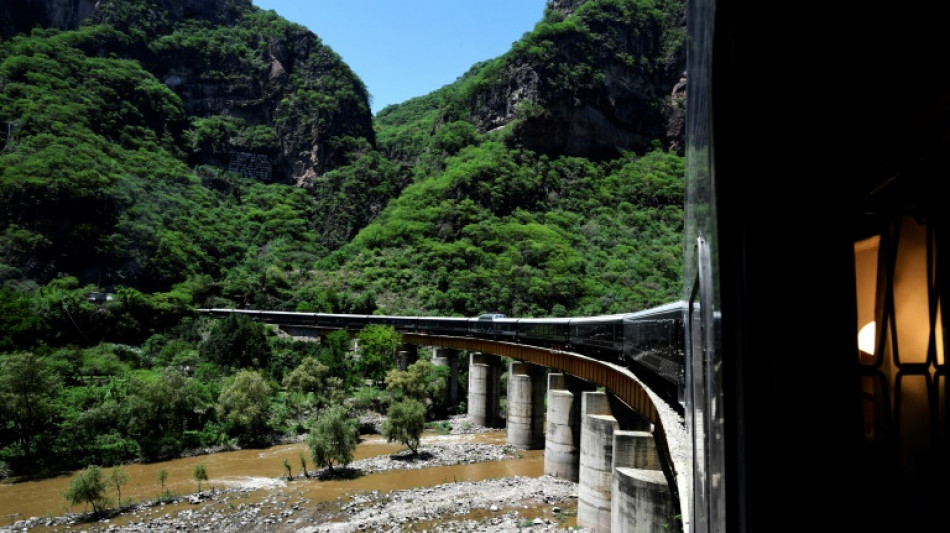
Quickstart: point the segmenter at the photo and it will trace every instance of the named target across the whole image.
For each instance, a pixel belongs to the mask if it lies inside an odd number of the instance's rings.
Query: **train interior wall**
[[[720,353],[722,420],[726,451],[722,467],[726,518],[709,526],[714,531],[825,530],[901,531],[945,521],[939,510],[947,495],[945,476],[936,484],[892,474],[903,467],[887,456],[868,450],[861,426],[860,371],[856,347],[855,242],[862,236],[869,216],[910,216],[926,220],[938,235],[943,227],[946,198],[937,192],[947,177],[950,130],[950,71],[945,66],[950,47],[945,37],[948,8],[938,3],[875,5],[864,3],[802,4],[691,0],[690,12],[709,17],[711,69],[705,88],[690,67],[690,89],[709,90],[709,139],[700,146],[710,158],[710,172],[699,185],[710,188],[713,208],[687,214],[698,229],[712,234],[717,311],[721,311]],[[939,249],[932,260],[938,273],[947,270]],[[944,295],[943,285],[933,288],[933,299]],[[932,466],[945,469],[943,458]]]

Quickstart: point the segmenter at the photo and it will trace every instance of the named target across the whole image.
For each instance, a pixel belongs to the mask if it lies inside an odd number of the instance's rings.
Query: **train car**
[[[237,311],[233,309],[215,308],[210,309],[197,309],[198,313],[216,318],[226,318]]]
[[[474,336],[489,338],[497,340],[506,340],[515,341],[517,333],[517,326],[518,320],[513,318],[508,318],[502,314],[492,313],[494,314],[484,314],[477,317],[468,319],[469,333]]]
[[[519,343],[548,346],[557,349],[567,349],[570,344],[570,318],[523,318],[517,320],[516,329],[516,339]]]
[[[378,315],[368,315],[366,318],[368,324],[376,325],[391,326],[398,331],[407,331],[412,332],[417,330],[418,317],[414,316],[400,316]]]
[[[625,315],[623,319],[623,349],[621,357],[624,364],[632,369],[673,405],[682,405],[684,399],[685,371],[684,367],[685,355],[685,331],[684,327],[687,305],[686,301],[677,301],[639,312]]]
[[[469,318],[463,317],[418,317],[418,331],[421,333],[437,335],[453,335],[464,336],[468,334]]]
[[[623,322],[624,314],[617,314],[590,317],[572,318],[569,322],[569,341],[572,349],[586,355],[606,358],[614,362],[618,361],[623,350]]]
[[[236,312],[246,315],[252,315],[260,319],[272,324],[290,326],[310,326],[314,324],[316,313],[285,312],[283,311],[265,311],[243,310],[236,310]]]
[[[366,315],[349,315],[341,314],[313,313],[313,325],[323,328],[330,329],[340,329],[353,330],[362,329],[368,323]]]

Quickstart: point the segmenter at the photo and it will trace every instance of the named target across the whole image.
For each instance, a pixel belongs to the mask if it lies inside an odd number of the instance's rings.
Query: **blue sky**
[[[286,19],[307,27],[339,55],[362,80],[372,96],[372,110],[374,114],[386,106],[427,94],[454,81],[477,62],[497,57],[504,53],[542,18],[546,0],[252,0],[261,9],[273,10]]]

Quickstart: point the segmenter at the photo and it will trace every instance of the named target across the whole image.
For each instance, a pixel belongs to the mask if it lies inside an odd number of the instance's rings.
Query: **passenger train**
[[[476,317],[442,317],[334,314],[226,309],[200,309],[199,313],[220,318],[236,313],[252,317],[260,321],[278,325],[357,330],[369,325],[390,325],[399,332],[451,336],[466,336],[538,346],[577,353],[628,367],[652,389],[678,410],[683,410],[685,337],[684,326],[686,302],[678,301],[638,312],[588,317],[562,318],[513,318],[500,314],[487,314]]]

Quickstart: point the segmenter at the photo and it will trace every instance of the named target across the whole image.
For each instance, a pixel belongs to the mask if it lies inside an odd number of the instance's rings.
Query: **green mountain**
[[[382,392],[354,390],[367,376],[347,355],[348,338],[330,337],[320,346],[269,335],[259,324],[234,320],[212,323],[194,316],[196,306],[359,313],[472,315],[491,310],[514,316],[588,315],[636,310],[678,298],[682,272],[685,18],[682,0],[551,0],[538,24],[503,56],[471,67],[456,82],[371,116],[366,88],[341,58],[309,31],[242,0],[13,0],[0,3],[0,477],[173,456],[191,448],[265,444],[304,431],[314,408],[348,395],[354,406],[383,404]],[[233,413],[232,399],[249,379],[260,396],[244,398],[259,414],[250,425]],[[311,377],[327,397],[311,397],[283,379],[295,373]]]
[[[39,301],[50,290],[135,292],[149,308],[169,308],[170,322],[193,306],[227,306],[298,310],[468,315],[491,309],[515,315],[596,314],[638,309],[677,297],[681,264],[685,15],[682,1],[604,0],[550,2],[538,24],[503,56],[474,66],[451,85],[370,116],[366,88],[340,57],[308,30],[241,0],[138,0],[134,1],[18,0],[0,7],[0,120],[4,134],[0,154],[0,282],[12,300]],[[8,347],[110,340],[120,328],[123,342],[136,342],[159,330],[134,320],[125,329],[114,326],[124,311],[90,313],[89,324],[56,312],[32,313],[44,330],[61,330],[58,320],[77,323],[71,331],[6,337]]]

